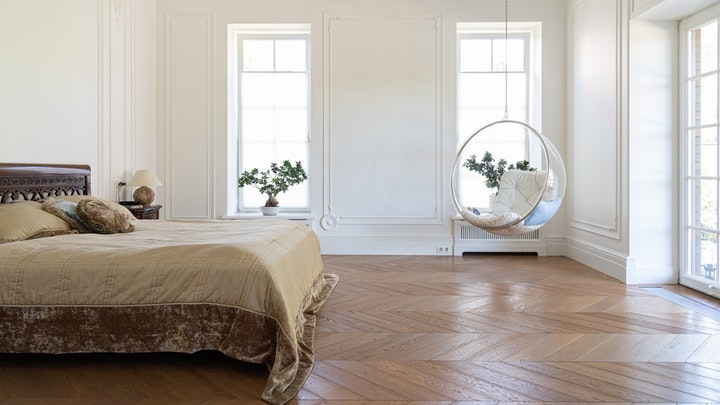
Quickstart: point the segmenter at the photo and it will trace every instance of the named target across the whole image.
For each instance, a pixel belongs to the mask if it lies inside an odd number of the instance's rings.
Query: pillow
[[[502,176],[499,184],[496,202],[492,212],[497,215],[510,211],[523,214],[529,211],[530,209],[540,197],[540,193],[546,180],[547,176],[545,171],[537,171],[507,170]]]
[[[77,203],[53,197],[49,197],[44,200],[42,204],[42,209],[56,216],[66,222],[70,228],[74,229],[82,233],[89,233],[91,231],[84,222],[77,214]]]
[[[119,210],[114,206],[108,202],[100,199],[82,199],[77,204],[77,211],[78,215],[91,231],[103,234],[126,233],[134,231],[134,226],[122,210]]]
[[[97,197],[85,195],[74,195],[68,196],[57,197],[69,201],[78,203],[82,200],[89,199],[102,201],[112,207],[119,212],[126,218],[130,221],[136,220],[136,217],[125,207],[117,203]]]
[[[66,222],[56,216],[42,210],[40,202],[32,201],[19,201],[8,204],[0,204],[0,243],[5,243],[15,241],[75,233],[77,232],[69,227]]]
[[[540,201],[534,211],[526,218],[525,223],[526,226],[531,226],[542,225],[548,222],[551,218],[557,211],[561,205],[562,199],[557,197],[555,200],[549,201]]]
[[[491,213],[480,213],[480,211],[473,207],[469,207],[464,209],[461,215],[466,221],[478,227],[485,228],[494,228],[506,226],[518,220],[520,216],[513,212],[507,212],[499,215],[495,215]]]

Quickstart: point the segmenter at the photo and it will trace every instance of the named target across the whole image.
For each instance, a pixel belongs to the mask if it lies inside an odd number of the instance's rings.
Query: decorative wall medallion
[[[326,215],[321,218],[320,223],[321,227],[326,230],[333,230],[335,229],[337,225],[337,218],[331,215]]]

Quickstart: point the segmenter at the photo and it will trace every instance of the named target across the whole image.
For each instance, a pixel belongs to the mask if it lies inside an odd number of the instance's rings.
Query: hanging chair
[[[560,207],[565,193],[566,177],[563,161],[554,145],[543,135],[525,123],[506,119],[488,124],[470,136],[460,148],[452,167],[451,187],[453,203],[463,219],[469,223],[488,232],[503,236],[512,236],[525,234],[540,228],[548,222]],[[519,161],[527,161],[528,167],[525,171],[510,166],[501,174],[496,194],[487,194],[488,190],[482,186],[483,176],[469,172],[460,180],[461,161],[463,169],[467,167],[464,163],[486,153],[499,158],[492,163],[499,163],[500,158],[510,154]],[[486,202],[478,201],[484,196]]]

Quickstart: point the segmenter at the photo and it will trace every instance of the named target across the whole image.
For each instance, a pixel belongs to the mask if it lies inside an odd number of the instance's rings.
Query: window
[[[309,169],[310,132],[309,87],[310,83],[309,54],[309,27],[294,25],[231,25],[231,42],[234,46],[230,53],[232,98],[229,102],[232,129],[237,135],[237,174],[256,167],[266,171],[272,162],[280,163],[284,160],[301,161],[305,169]],[[305,211],[309,209],[309,186],[307,181],[290,188],[287,192],[278,196],[284,211]],[[261,195],[253,186],[238,189],[238,211],[256,211],[258,206],[264,205],[267,195]]]
[[[486,125],[504,119],[506,104],[508,119],[530,123],[538,124],[539,111],[533,111],[532,107],[541,105],[533,100],[540,95],[536,88],[539,83],[539,63],[534,57],[540,53],[533,52],[533,41],[538,38],[539,24],[520,26],[516,25],[508,32],[506,44],[505,27],[496,24],[460,23],[458,29],[457,99],[458,148],[473,134]],[[505,134],[501,137],[494,137],[488,141],[493,142],[494,159],[501,157],[512,163],[530,158],[531,152],[525,134]],[[463,190],[460,203],[487,209],[489,196],[494,190],[487,189],[482,182],[478,182],[477,175],[461,169],[457,176],[458,188]],[[479,161],[485,150],[470,148],[469,152],[476,155]]]
[[[683,236],[683,250],[684,264],[681,271],[681,283],[707,292],[711,289],[719,287],[718,267],[720,226],[718,204],[720,188],[719,141],[720,120],[718,110],[720,103],[720,94],[718,87],[720,73],[718,59],[720,52],[718,36],[718,6],[688,20],[681,31],[685,37],[682,42],[685,46],[683,75],[685,107],[682,114],[684,145],[683,205],[685,209],[682,217],[684,229]]]

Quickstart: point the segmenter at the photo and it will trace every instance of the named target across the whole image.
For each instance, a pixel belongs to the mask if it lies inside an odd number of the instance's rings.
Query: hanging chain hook
[[[504,70],[505,80],[505,101],[504,120],[508,120],[508,0],[505,0],[504,14],[505,20],[505,27],[504,25],[505,33],[505,42],[504,40],[505,52]]]

